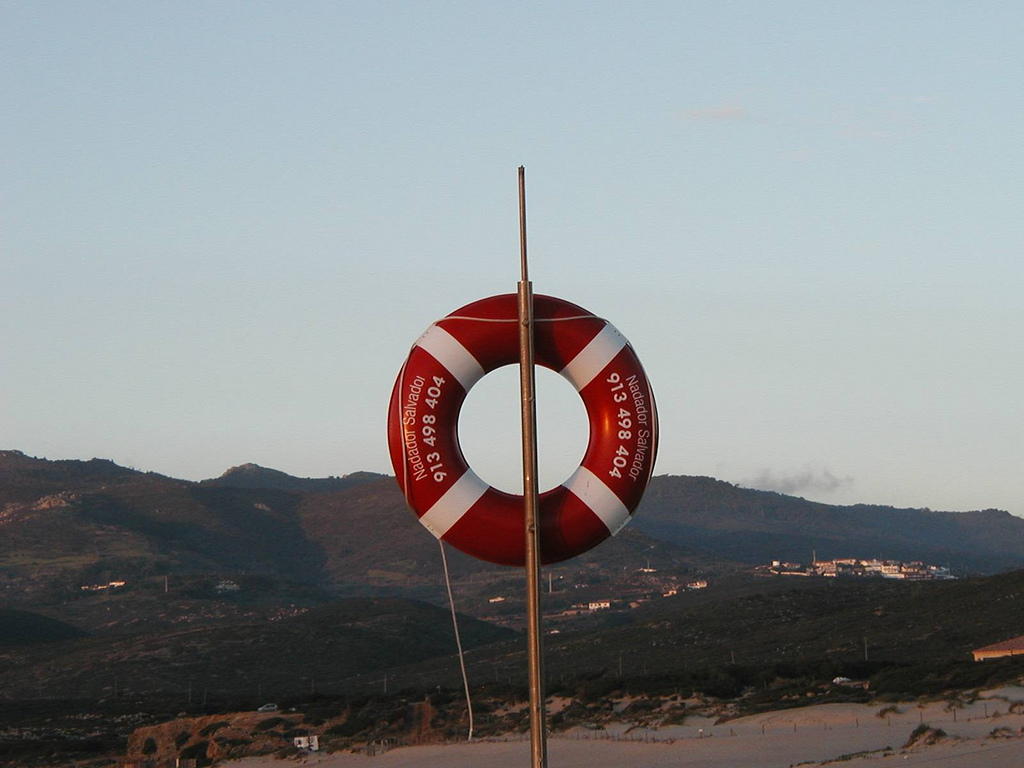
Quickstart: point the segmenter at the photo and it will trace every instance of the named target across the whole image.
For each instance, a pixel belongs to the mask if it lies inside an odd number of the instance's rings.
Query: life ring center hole
[[[522,494],[522,417],[519,365],[508,365],[486,374],[470,391],[462,408],[459,420],[459,440],[464,455],[470,467],[486,482],[499,490],[514,494]],[[581,463],[589,441],[590,431],[586,410],[581,398],[569,382],[551,370],[538,366],[535,374],[537,426],[538,486],[541,492],[554,488],[568,479]]]

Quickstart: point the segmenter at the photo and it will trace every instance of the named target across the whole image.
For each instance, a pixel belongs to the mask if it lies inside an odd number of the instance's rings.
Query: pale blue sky
[[[832,502],[958,509],[997,507],[1022,515],[1024,209],[1024,6],[1014,2],[268,3],[8,2],[0,2],[0,287],[0,446],[51,458],[106,457],[138,468],[198,480],[248,460],[305,477],[390,470],[383,422],[390,388],[410,345],[433,320],[476,298],[514,290],[518,275],[517,166],[527,167],[531,269],[535,291],[563,297],[608,318],[633,342],[650,375],[661,408],[662,438],[657,474],[700,474]],[[486,479],[511,487],[518,459],[515,375],[501,371],[471,393],[462,425],[467,454]],[[584,417],[568,384],[544,374],[540,394],[542,484],[563,480],[583,452]]]

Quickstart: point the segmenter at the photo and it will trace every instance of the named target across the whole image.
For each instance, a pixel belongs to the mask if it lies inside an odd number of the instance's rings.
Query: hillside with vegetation
[[[314,609],[241,622],[152,633],[99,636],[4,650],[11,664],[0,673],[0,701],[21,703],[9,719],[10,737],[0,728],[0,766],[6,749],[16,766],[53,765],[39,741],[24,737],[44,722],[64,724],[68,755],[92,748],[105,755],[126,751],[176,756],[288,753],[291,735],[318,732],[329,749],[349,748],[384,738],[413,741],[443,740],[465,732],[466,711],[449,617],[440,608],[396,600],[348,600]],[[1024,676],[1022,658],[980,663],[970,661],[969,649],[1018,633],[1024,622],[1024,572],[989,577],[910,584],[881,581],[762,579],[723,584],[720,593],[694,591],[639,609],[609,625],[567,630],[545,637],[547,693],[562,702],[550,723],[555,730],[623,721],[654,727],[820,703],[873,703],[880,712],[897,702],[920,698],[961,706],[980,688],[1015,682]],[[461,623],[469,678],[478,714],[478,737],[525,730],[525,644],[521,637],[463,617]],[[278,702],[283,714],[259,716],[254,709],[265,701]],[[100,721],[75,721],[82,709],[97,713]]]
[[[12,609],[0,608],[0,648],[7,646],[25,646],[52,643],[87,636],[86,632],[74,625],[32,612]]]
[[[808,562],[813,552],[823,559],[838,557],[880,558],[948,564],[962,572],[991,573],[1024,566],[1024,520],[1003,511],[942,512],[925,509],[902,509],[873,505],[834,506],[772,492],[748,489],[707,477],[661,476],[653,478],[633,524],[652,538],[681,543],[720,558],[760,564],[775,559]]]
[[[368,676],[378,678],[397,661],[414,664],[436,656],[450,656],[456,645],[449,612],[433,605],[395,598],[350,598],[310,608],[283,609],[259,618],[238,616],[230,620],[196,626],[190,621],[154,632],[116,633],[98,631],[90,637],[68,640],[8,648],[8,659],[17,662],[0,667],[0,700],[13,701],[43,697],[79,700],[135,702],[139,705],[199,703],[237,706],[249,702],[258,707],[262,693],[283,695],[345,689],[348,679]],[[459,633],[466,650],[514,638],[517,633],[463,615]]]
[[[183,712],[197,724],[178,751],[214,743],[200,732],[222,721],[202,719],[275,701],[304,709],[303,724],[321,724],[340,745],[408,728],[441,735],[460,723],[460,679],[439,546],[407,510],[393,478],[363,472],[336,478],[300,478],[245,464],[213,480],[195,483],[117,466],[110,461],[50,461],[3,450],[0,465],[0,701],[8,715],[0,734],[0,765],[55,765],[57,755],[108,755],[124,750],[130,733]],[[1024,521],[999,511],[952,513],[862,506],[838,507],[742,488],[708,478],[656,477],[631,527],[589,553],[543,570],[548,690],[573,700],[560,722],[598,721],[598,704],[614,696],[675,697],[674,718],[684,698],[698,697],[715,711],[752,711],[816,700],[873,700],[893,696],[934,696],[1022,673],[1014,662],[975,666],[968,651],[1024,632],[1024,557]],[[523,573],[483,563],[448,549],[448,561],[471,683],[495,708],[488,727],[517,730],[525,673]],[[964,579],[942,582],[781,577],[750,568],[779,558],[807,562],[814,550],[819,557],[881,557],[949,564]],[[259,745],[287,738],[286,719],[266,729],[275,739],[219,735],[223,739]],[[859,680],[857,689],[827,685],[837,675]],[[430,693],[427,715],[394,719],[421,706]]]

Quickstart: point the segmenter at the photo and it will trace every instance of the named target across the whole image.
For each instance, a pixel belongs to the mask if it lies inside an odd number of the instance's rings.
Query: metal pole
[[[527,608],[531,743],[531,768],[547,768],[546,730],[542,664],[540,620],[540,530],[538,522],[537,455],[534,361],[534,327],[532,286],[528,278],[526,238],[525,167],[519,166],[519,186],[521,255],[521,280],[518,284],[518,306],[521,382],[523,473],[523,484],[525,527],[525,562],[527,582]]]

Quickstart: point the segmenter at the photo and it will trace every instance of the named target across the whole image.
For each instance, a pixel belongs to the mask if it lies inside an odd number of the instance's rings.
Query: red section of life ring
[[[519,362],[518,307],[516,294],[503,294],[474,302],[437,321],[417,340],[399,374],[392,392],[388,415],[388,438],[392,464],[409,506],[434,536],[479,559],[506,565],[524,565],[525,556],[523,497],[491,488],[468,465],[460,448],[457,427],[460,410],[470,389],[485,374],[501,366]],[[658,433],[657,411],[649,382],[632,347],[612,325],[575,305],[550,296],[534,295],[535,362],[559,373],[577,389],[585,405],[590,429],[589,445],[579,468],[562,484],[539,495],[541,562],[555,563],[585,552],[625,526],[641,500],[655,463]]]

